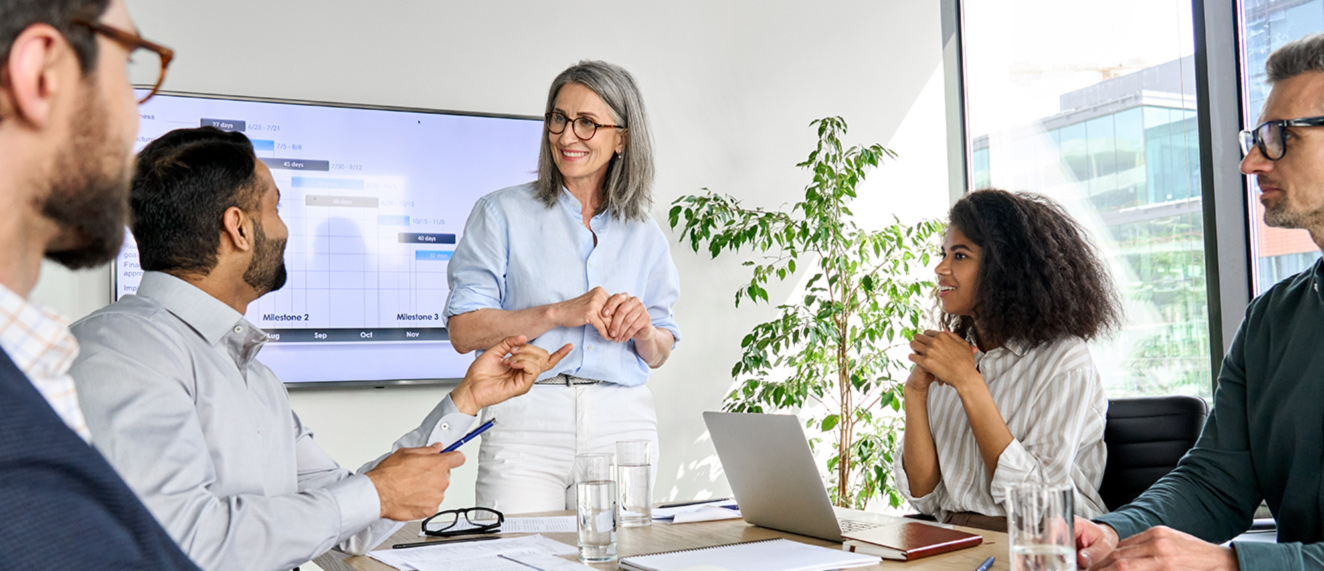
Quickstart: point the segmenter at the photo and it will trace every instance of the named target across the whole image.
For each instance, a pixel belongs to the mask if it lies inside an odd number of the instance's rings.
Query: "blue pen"
[[[995,561],[995,557],[990,557],[977,567],[975,571],[987,571],[991,568]]]
[[[441,453],[451,452],[457,449],[464,444],[490,428],[495,424],[496,420],[495,417],[444,449]]]

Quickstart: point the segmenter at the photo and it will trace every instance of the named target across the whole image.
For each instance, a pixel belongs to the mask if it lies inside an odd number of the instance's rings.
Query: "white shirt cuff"
[[[458,411],[449,394],[439,404],[428,416],[423,425],[433,424],[426,443],[420,445],[429,445],[440,442],[448,446],[466,435],[476,418]]]
[[[1029,481],[1031,475],[1041,471],[1040,463],[1024,446],[1019,440],[1013,439],[1002,452],[990,483],[990,494],[996,503],[1003,505],[1005,501],[1008,488]]]

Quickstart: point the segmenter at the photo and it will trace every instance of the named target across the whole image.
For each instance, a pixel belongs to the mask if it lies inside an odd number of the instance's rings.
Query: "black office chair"
[[[1104,438],[1108,453],[1100,494],[1105,504],[1110,511],[1130,502],[1173,469],[1198,438],[1209,411],[1204,399],[1188,396],[1110,399]]]

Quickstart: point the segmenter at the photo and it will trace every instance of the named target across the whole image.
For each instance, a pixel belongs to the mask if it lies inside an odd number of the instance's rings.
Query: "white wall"
[[[271,1],[192,2],[176,0],[127,0],[143,35],[177,49],[165,88],[180,91],[540,115],[547,87],[556,73],[581,58],[605,59],[631,69],[641,84],[655,130],[658,170],[654,216],[664,226],[669,201],[704,187],[772,208],[799,198],[808,178],[794,167],[814,146],[811,119],[840,114],[852,125],[848,143],[883,143],[901,154],[900,161],[873,174],[857,211],[880,221],[942,215],[948,200],[938,0],[770,1],[671,0],[664,2],[609,2]],[[685,336],[669,363],[653,376],[662,443],[658,499],[722,496],[728,493],[703,427],[700,411],[718,409],[730,386],[729,369],[739,356],[739,341],[752,325],[771,316],[769,307],[732,308],[733,291],[746,277],[736,258],[709,259],[675,243],[671,252],[681,274],[682,295],[676,313]],[[345,465],[355,466],[378,455],[400,434],[408,430],[446,393],[441,387],[296,391],[290,397],[297,412],[317,430],[320,443]],[[108,271],[76,273],[47,269],[35,296],[76,318],[109,301]],[[456,475],[448,504],[472,503],[473,462]],[[791,290],[789,285],[772,291],[774,301]]]

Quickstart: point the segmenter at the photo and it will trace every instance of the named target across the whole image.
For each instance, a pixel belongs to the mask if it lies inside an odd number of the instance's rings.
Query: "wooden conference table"
[[[621,528],[618,534],[618,554],[624,556],[702,547],[782,537],[804,543],[838,549],[840,544],[750,525],[739,519],[681,524],[656,523],[644,528]],[[901,571],[971,571],[990,556],[997,557],[993,570],[1004,571],[1009,569],[1007,534],[957,527],[962,530],[982,535],[986,539],[980,546],[937,555],[909,562],[883,561],[881,565],[861,568]],[[351,557],[333,550],[314,561],[326,571],[393,571],[391,567],[365,556]],[[410,522],[386,541],[378,548],[389,548],[392,544],[424,541],[419,535],[419,522]],[[545,536],[573,546],[578,542],[575,533],[544,533]],[[535,514],[520,514],[528,516],[574,515],[573,510]],[[591,565],[595,569],[617,569],[617,562]],[[565,558],[575,560],[574,555]]]

